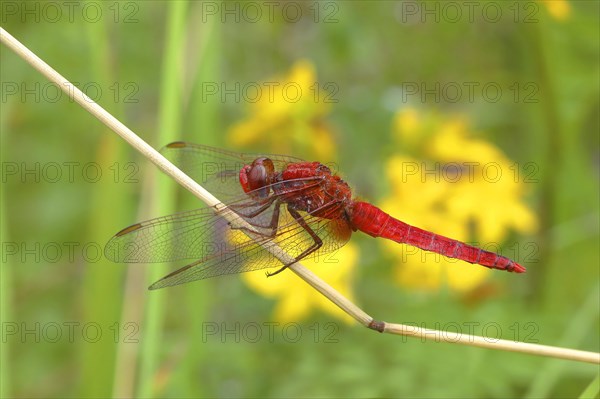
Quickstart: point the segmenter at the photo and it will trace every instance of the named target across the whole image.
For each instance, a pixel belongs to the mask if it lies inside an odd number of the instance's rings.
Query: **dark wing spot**
[[[117,237],[122,236],[137,230],[141,228],[142,226],[142,224],[140,223],[136,223],[138,224],[135,224],[125,228],[117,233],[115,236]]]
[[[165,147],[168,148],[184,148],[188,146],[186,142],[178,141],[177,142],[173,142],[166,145]]]

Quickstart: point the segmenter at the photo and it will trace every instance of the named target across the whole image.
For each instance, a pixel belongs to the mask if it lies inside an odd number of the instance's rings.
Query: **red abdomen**
[[[373,205],[363,202],[353,202],[349,210],[351,221],[355,228],[374,237],[383,237],[399,243],[405,243],[427,251],[435,252],[447,257],[463,260],[470,263],[477,264],[490,268],[504,270],[511,272],[523,273],[527,270],[517,263],[505,257],[425,230],[420,229],[397,220]]]

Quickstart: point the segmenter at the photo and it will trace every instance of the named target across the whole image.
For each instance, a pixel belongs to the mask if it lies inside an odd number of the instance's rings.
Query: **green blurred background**
[[[360,252],[351,285],[355,301],[375,318],[455,330],[457,325],[498,326],[503,338],[599,351],[599,67],[598,60],[599,6],[597,1],[507,2],[358,2],[83,2],[2,2],[2,27],[91,96],[156,148],[180,139],[243,151],[278,151],[265,136],[241,148],[232,143],[232,126],[253,117],[253,107],[242,95],[208,96],[206,83],[247,85],[286,76],[300,59],[312,63],[319,86],[336,100],[294,125],[326,126],[335,148],[328,153],[360,196],[376,204],[393,190],[385,174],[386,158],[407,151],[392,135],[394,115],[403,108],[469,117],[473,138],[487,141],[520,165],[532,162],[539,168],[521,201],[537,215],[538,231],[525,236],[513,232],[505,243],[532,243],[537,250],[524,276],[496,272],[467,293],[456,293],[447,287],[429,292],[399,285],[391,276],[396,262],[376,241],[357,233],[352,240]],[[2,240],[2,366],[0,370],[2,397],[289,397],[293,396],[522,397],[597,397],[598,366],[377,334],[316,309],[293,325],[301,334],[297,343],[277,324],[272,340],[264,323],[274,322],[273,309],[277,301],[254,291],[237,275],[151,292],[144,289],[170,266],[112,264],[98,252],[115,232],[134,222],[201,205],[158,174],[152,165],[5,47],[1,47]],[[276,130],[291,155],[314,159],[317,136],[289,132]],[[416,84],[434,88],[451,82],[465,90],[461,97],[407,92]],[[476,88],[474,98],[467,97],[465,82],[497,85],[503,91],[496,102]],[[243,330],[259,325],[263,336],[255,342]]]

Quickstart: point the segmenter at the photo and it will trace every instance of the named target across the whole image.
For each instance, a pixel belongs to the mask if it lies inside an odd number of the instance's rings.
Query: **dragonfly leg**
[[[306,232],[312,237],[314,241],[313,245],[312,245],[295,258],[292,262],[285,265],[276,271],[272,273],[266,272],[267,278],[278,274],[293,264],[299,261],[314,252],[318,250],[323,244],[321,239],[312,229],[306,222],[300,214],[294,209],[288,205],[288,211],[298,224],[303,227]]]
[[[247,204],[233,204],[228,206],[243,217],[249,219],[256,217],[267,209],[276,201],[274,212],[268,225],[260,225],[249,220],[245,220],[254,227],[272,229],[271,233],[267,234],[250,230],[251,229],[237,228],[239,229],[249,231],[267,237],[273,237],[276,232],[279,219],[279,208],[282,202],[286,202],[280,196],[272,195],[267,198],[262,200],[260,206],[256,209],[249,213],[243,213],[243,208]],[[290,195],[308,189],[318,187],[323,179],[318,179],[317,181],[305,187],[294,189],[287,191],[286,195]]]
[[[253,211],[247,214],[245,214],[239,210],[243,204],[239,206],[238,206],[234,204],[228,206],[232,209],[237,213],[243,216],[248,218],[252,218],[263,212],[278,198],[274,196],[270,196],[272,197],[267,198],[264,203],[260,207]]]
[[[244,227],[240,227],[236,229],[246,231],[249,233],[259,235],[259,236],[272,238],[276,235],[278,224],[281,204],[282,202],[278,197],[274,206],[273,214],[270,221],[268,225],[263,226],[256,224],[254,224],[249,221],[247,221],[251,226],[270,230],[267,233],[258,231]]]

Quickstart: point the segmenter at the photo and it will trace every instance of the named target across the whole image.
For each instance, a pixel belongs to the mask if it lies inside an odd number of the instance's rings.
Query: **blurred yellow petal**
[[[515,203],[517,204],[513,204],[512,212],[513,218],[513,225],[515,229],[521,233],[526,234],[530,234],[535,233],[538,229],[538,223],[537,219],[532,211],[524,205],[519,203]]]
[[[439,132],[433,137],[426,147],[431,158],[444,162],[452,162],[456,161],[465,162],[469,162],[479,166],[492,160],[496,160],[501,158],[501,152],[492,145],[481,140],[469,139],[467,136],[468,125],[464,119],[460,118],[451,120],[446,124],[441,127]]]
[[[570,15],[571,11],[571,7],[568,1],[564,0],[540,0],[542,4],[546,7],[551,16],[558,20],[562,21],[567,19]]]
[[[297,321],[309,316],[313,309],[320,309],[337,317],[346,322],[351,322],[352,319],[309,285],[303,281],[291,271],[285,271],[267,279],[264,273],[256,272],[246,273],[242,276],[247,285],[257,292],[268,297],[277,299],[277,304],[274,311],[273,318],[279,322],[286,322]],[[351,288],[353,281],[353,273],[358,257],[358,250],[353,244],[349,243],[333,253],[320,255],[313,259],[304,259],[301,263],[316,273],[324,280],[345,296],[352,300],[353,296]]]
[[[310,145],[312,146],[312,151],[315,155],[316,159],[323,163],[328,162],[332,160],[332,154],[336,154],[336,145],[331,134],[331,131],[325,126],[319,124],[318,126],[314,127],[313,134]]]
[[[448,281],[448,285],[460,293],[465,293],[478,286],[487,279],[491,271],[487,268],[461,261],[452,260],[445,263],[446,267],[445,271],[446,277]]]
[[[314,65],[310,62],[306,60],[300,60],[294,64],[288,78],[289,82],[297,83],[300,87],[304,88],[308,88],[315,83],[315,77],[316,75]]]
[[[420,124],[418,112],[414,108],[406,107],[395,114],[394,121],[394,131],[399,142],[405,145],[412,145],[419,140],[419,136]]]
[[[306,298],[302,298],[300,295],[296,296],[289,295],[287,296],[280,296],[273,312],[273,319],[280,323],[285,323],[296,322],[304,319],[308,317],[311,308],[310,297]]]
[[[228,142],[237,147],[262,147],[259,151],[267,153],[273,152],[294,153],[289,155],[305,155],[315,159],[327,161],[334,159],[338,148],[333,141],[331,129],[322,119],[330,112],[331,105],[328,101],[329,93],[317,82],[315,66],[308,60],[298,60],[286,75],[269,79],[265,82],[264,93],[258,100],[247,107],[248,113],[244,120],[232,126],[227,135]]]
[[[397,264],[395,277],[399,284],[408,287],[416,288],[429,291],[437,290],[441,284],[441,275],[439,265],[422,264],[422,262],[408,261],[401,264]]]
[[[235,123],[230,129],[228,139],[231,144],[237,147],[242,147],[257,141],[261,134],[262,127],[257,125],[253,120]]]
[[[424,262],[417,260],[409,260],[403,264],[399,264],[396,270],[396,279],[401,285],[427,291],[436,291],[445,283],[454,290],[460,293],[466,293],[483,282],[487,277],[489,269],[472,265],[466,262],[454,260],[448,260],[445,259],[434,262]]]

